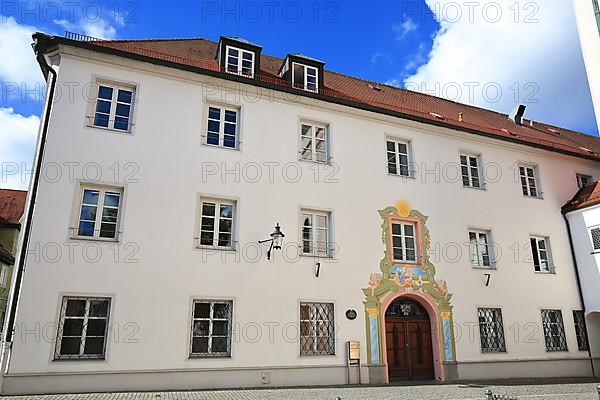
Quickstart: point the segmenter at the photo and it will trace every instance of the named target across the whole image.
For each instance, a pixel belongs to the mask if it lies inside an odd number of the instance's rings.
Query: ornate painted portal
[[[442,362],[455,361],[455,349],[451,295],[444,280],[436,279],[436,270],[429,257],[430,237],[426,223],[428,217],[413,209],[408,202],[402,200],[391,206],[379,211],[382,221],[382,239],[385,249],[384,257],[380,263],[380,273],[371,274],[368,287],[364,289],[365,302],[368,363],[372,365],[387,364],[384,332],[385,322],[384,315],[389,304],[398,297],[405,296],[417,301],[427,309],[432,323],[432,332],[436,370],[436,378],[444,379]],[[392,226],[392,224],[409,224],[415,228],[411,232],[416,244],[411,250],[409,242],[404,243],[406,236],[399,239],[403,242],[397,245],[395,232],[392,236]]]

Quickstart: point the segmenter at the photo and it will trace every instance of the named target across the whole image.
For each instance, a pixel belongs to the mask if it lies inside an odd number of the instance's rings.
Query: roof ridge
[[[180,41],[187,41],[198,40],[209,41],[215,43],[217,43],[212,41],[212,40],[199,37],[195,37],[191,38],[158,38],[136,39],[116,39],[104,40],[100,39],[101,42],[106,43],[113,43],[134,42],[157,42]]]

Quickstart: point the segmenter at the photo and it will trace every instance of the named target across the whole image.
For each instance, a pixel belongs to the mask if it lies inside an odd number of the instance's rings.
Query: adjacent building
[[[328,71],[324,61],[293,52],[281,58],[264,54],[261,46],[240,38],[100,41],[77,35],[62,37],[34,34],[36,57],[48,81],[48,101],[42,119],[32,190],[34,207],[16,264],[14,305],[2,358],[4,394],[332,384],[351,382],[384,383],[402,380],[441,380],[591,376],[598,372],[598,345],[587,334],[599,329],[598,318],[587,318],[567,228],[561,209],[579,190],[600,177],[600,139],[528,119],[526,114],[506,115]],[[76,95],[52,98],[67,87]],[[349,357],[361,364],[348,370]]]
[[[600,326],[600,292],[598,288],[600,284],[600,183],[596,182],[582,188],[563,208],[563,212],[570,228],[571,240],[576,261],[584,307],[583,311],[574,313],[574,317],[578,321],[578,343],[585,343],[585,337],[583,333],[587,327],[591,354],[596,355],[600,353],[600,334],[598,330]],[[594,361],[596,371],[600,370],[600,365],[596,357]]]
[[[594,105],[598,129],[600,132],[600,6],[598,0],[573,0],[577,26],[585,65],[592,98]]]
[[[21,218],[24,212],[25,203],[27,192],[25,191],[8,189],[0,189],[0,322],[4,325],[6,306],[8,299],[14,259],[17,249],[18,238],[21,225]]]

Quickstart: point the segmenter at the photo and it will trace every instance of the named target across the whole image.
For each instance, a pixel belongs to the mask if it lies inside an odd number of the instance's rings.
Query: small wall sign
[[[357,312],[353,309],[348,309],[345,314],[346,316],[349,320],[353,320],[356,319],[357,315]]]

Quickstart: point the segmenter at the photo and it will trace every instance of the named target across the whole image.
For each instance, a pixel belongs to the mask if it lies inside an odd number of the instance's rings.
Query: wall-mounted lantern
[[[282,233],[280,229],[279,223],[277,223],[274,232],[270,234],[270,239],[261,240],[257,243],[265,243],[270,242],[270,246],[267,252],[267,260],[271,260],[270,259],[271,250],[281,250],[283,241],[285,234]]]

